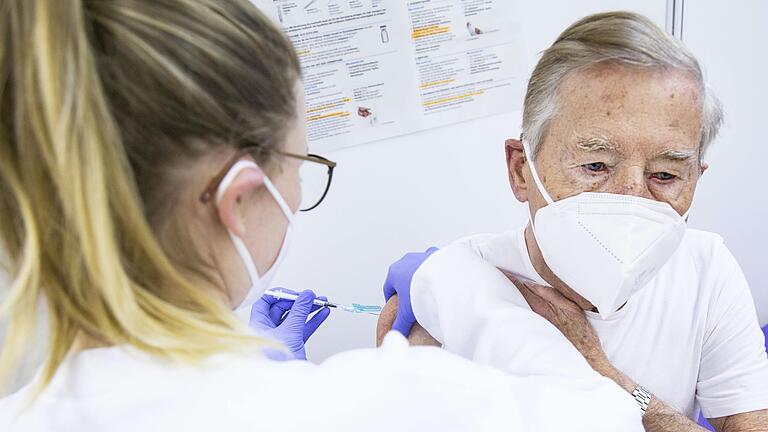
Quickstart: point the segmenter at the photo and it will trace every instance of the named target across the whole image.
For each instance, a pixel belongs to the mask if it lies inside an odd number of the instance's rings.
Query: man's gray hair
[[[570,74],[600,64],[615,64],[631,67],[688,71],[698,81],[701,91],[702,111],[702,131],[699,152],[702,156],[716,136],[722,123],[723,115],[721,104],[707,87],[699,63],[681,42],[669,35],[644,16],[629,12],[608,12],[588,16],[578,21],[562,32],[553,45],[544,51],[529,80],[524,105],[522,126],[524,138],[529,144],[533,155],[537,154],[538,147],[547,135],[551,122],[557,116],[559,87]]]

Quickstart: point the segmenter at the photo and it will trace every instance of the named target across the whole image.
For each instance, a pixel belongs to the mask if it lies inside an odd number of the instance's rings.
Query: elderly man
[[[510,185],[517,200],[528,203],[531,222],[515,232],[466,238],[440,250],[408,255],[391,267],[385,286],[390,314],[384,313],[379,327],[408,333],[417,319],[414,337],[477,360],[532,373],[556,373],[559,359],[547,358],[549,345],[565,344],[577,351],[595,371],[613,380],[638,402],[648,431],[685,431],[702,430],[694,421],[699,407],[718,431],[768,431],[768,360],[748,285],[739,267],[719,236],[685,228],[698,181],[708,166],[701,159],[718,132],[722,114],[718,103],[705,86],[698,61],[679,43],[644,17],[629,13],[608,13],[589,16],[570,26],[541,57],[529,81],[523,112],[523,135],[505,142]],[[561,331],[557,336],[529,333],[537,324],[536,319]]]

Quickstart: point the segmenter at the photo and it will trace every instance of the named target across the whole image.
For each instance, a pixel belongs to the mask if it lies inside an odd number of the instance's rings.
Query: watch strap
[[[652,399],[653,395],[644,388],[642,386],[638,385],[631,394],[639,405],[643,414],[644,415]]]

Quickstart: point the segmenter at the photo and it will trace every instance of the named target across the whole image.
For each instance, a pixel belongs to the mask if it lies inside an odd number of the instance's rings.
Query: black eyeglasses
[[[280,155],[305,161],[311,163],[303,163],[300,169],[300,174],[302,185],[302,202],[300,206],[300,211],[305,212],[316,208],[326,197],[330,187],[336,162],[315,154],[301,155],[279,150],[270,150]],[[208,203],[215,194],[220,183],[235,163],[244,156],[249,154],[256,155],[263,152],[263,148],[252,146],[240,148],[210,182],[200,197],[201,202]]]

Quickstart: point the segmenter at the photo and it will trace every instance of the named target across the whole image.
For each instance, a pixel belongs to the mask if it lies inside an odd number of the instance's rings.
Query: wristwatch
[[[643,414],[644,415],[652,399],[653,395],[644,388],[642,386],[638,385],[631,394],[635,399],[639,405]]]

